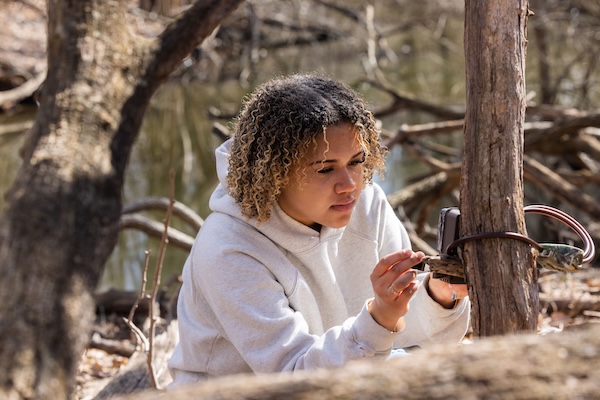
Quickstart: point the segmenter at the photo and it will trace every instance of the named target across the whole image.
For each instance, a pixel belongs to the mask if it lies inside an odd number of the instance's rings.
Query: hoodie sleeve
[[[404,347],[417,346],[425,348],[433,344],[445,343],[450,344],[459,343],[464,337],[467,332],[470,318],[470,302],[468,298],[462,299],[451,309],[446,309],[432,299],[427,292],[427,287],[429,279],[429,273],[421,273],[418,278],[421,282],[418,290],[411,300],[409,311],[405,317],[407,327],[400,337],[395,342],[395,347]]]
[[[375,322],[368,312],[365,304],[357,316],[349,318],[340,325],[327,330],[322,335],[310,332],[308,324],[301,313],[290,307],[288,298],[296,288],[295,275],[290,274],[288,278],[275,277],[265,265],[267,257],[269,263],[277,262],[280,253],[265,236],[254,236],[248,240],[258,241],[245,250],[239,248],[239,240],[236,248],[227,245],[234,238],[228,238],[225,230],[221,230],[217,244],[208,231],[193,252],[191,263],[191,284],[197,288],[189,291],[188,296],[202,295],[202,299],[186,298],[186,302],[196,302],[214,315],[212,326],[218,331],[211,352],[216,353],[207,356],[210,371],[216,374],[232,373],[226,369],[243,361],[255,373],[265,373],[333,367],[343,365],[349,361],[364,358],[386,358],[389,354],[394,342],[400,334],[390,332]],[[224,346],[233,346],[234,350],[219,348],[220,342],[225,342]],[[286,263],[282,253],[280,263]],[[229,359],[222,358],[229,353]],[[220,251],[213,251],[218,246]]]
[[[436,343],[458,343],[467,332],[470,318],[470,302],[468,298],[460,300],[453,309],[446,309],[432,299],[427,292],[429,273],[425,272],[418,275],[420,286],[417,292],[411,300],[409,312],[405,317],[406,323],[406,328],[393,345],[398,348],[414,346],[426,347]],[[395,251],[406,248],[412,248],[407,231],[388,202],[382,189],[375,185],[375,197],[380,199],[380,255],[382,257]]]

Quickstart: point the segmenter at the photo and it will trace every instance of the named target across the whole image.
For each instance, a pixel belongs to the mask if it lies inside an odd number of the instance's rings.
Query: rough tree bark
[[[461,198],[461,231],[463,235],[507,231],[526,234],[523,210],[523,130],[526,106],[525,92],[526,23],[528,16],[527,1],[521,0],[506,2],[480,1],[467,0],[465,4],[465,48],[467,89],[462,172],[460,188]],[[533,252],[527,243],[512,239],[496,238],[465,242],[462,258],[469,281],[469,293],[473,304],[472,319],[474,335],[486,336],[518,331],[534,331],[537,325],[538,305],[537,273]]]
[[[152,95],[187,54],[200,44],[243,0],[214,0],[197,2],[155,39],[142,39],[129,32],[126,17],[127,2],[88,0],[71,1],[51,0],[48,4],[48,75],[42,91],[40,108],[22,151],[23,163],[7,196],[7,205],[0,219],[0,302],[0,397],[4,399],[68,399],[74,389],[78,360],[88,341],[94,309],[93,294],[103,267],[117,240],[121,210],[121,195],[125,168],[145,111]]]

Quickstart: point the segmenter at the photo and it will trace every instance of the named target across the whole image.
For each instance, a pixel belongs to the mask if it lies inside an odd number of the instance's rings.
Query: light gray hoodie
[[[375,322],[365,306],[373,294],[369,275],[382,256],[410,246],[408,235],[389,204],[381,188],[376,184],[367,186],[363,191],[347,226],[339,229],[324,227],[318,232],[292,219],[276,205],[269,220],[259,225],[241,215],[240,208],[227,193],[225,179],[227,173],[229,141],[216,150],[219,184],[210,199],[211,214],[202,227],[183,269],[183,284],[178,301],[179,342],[169,363],[169,369],[174,380],[172,386],[218,376],[245,372],[266,373],[333,367],[359,358],[386,358],[393,347],[420,346],[441,342],[458,343],[467,331],[470,308],[469,300],[462,300],[451,310],[445,309],[429,297],[425,288],[426,274],[420,274],[421,285],[411,301],[404,332],[392,333]]]

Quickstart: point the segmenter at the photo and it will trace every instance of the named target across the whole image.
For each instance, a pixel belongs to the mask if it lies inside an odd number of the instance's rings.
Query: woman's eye
[[[365,162],[365,158],[363,156],[363,158],[356,160],[351,161],[350,164],[351,165],[357,165],[361,164]]]
[[[316,173],[325,174],[332,171],[334,169],[330,167],[326,167],[328,168],[322,168],[316,171],[318,172]]]

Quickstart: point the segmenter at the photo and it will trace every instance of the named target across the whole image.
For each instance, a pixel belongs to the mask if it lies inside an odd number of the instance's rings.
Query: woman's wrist
[[[451,295],[449,296],[445,293],[448,290],[443,290],[448,284],[445,282],[433,279],[432,279],[431,274],[426,280],[425,285],[427,292],[432,299],[443,307],[447,309],[451,309],[455,307],[459,300]],[[442,284],[444,288],[438,286],[438,282]]]
[[[382,313],[378,312],[378,308],[374,304],[375,300],[373,298],[368,304],[367,310],[375,322],[387,330],[393,333],[399,332],[404,330],[406,325],[403,316],[397,319],[393,318],[386,318]]]

